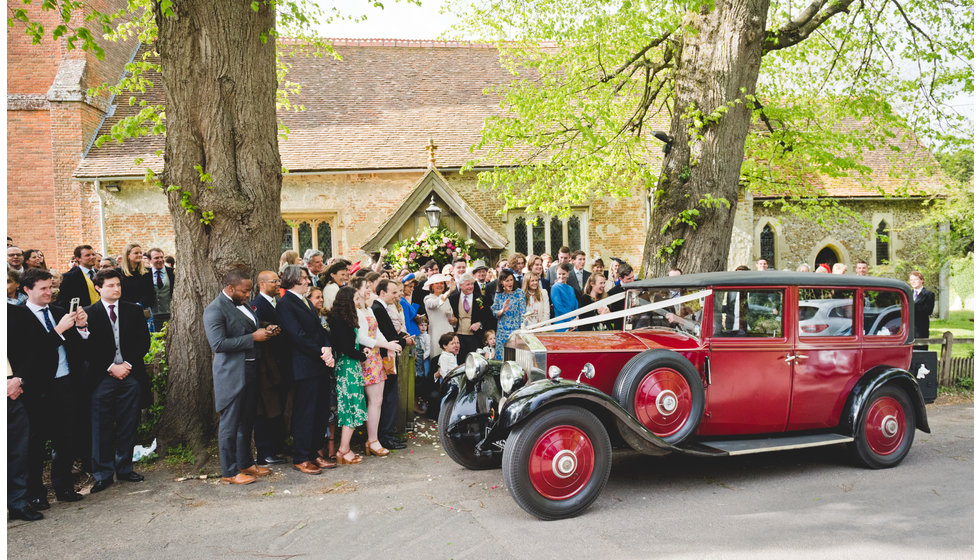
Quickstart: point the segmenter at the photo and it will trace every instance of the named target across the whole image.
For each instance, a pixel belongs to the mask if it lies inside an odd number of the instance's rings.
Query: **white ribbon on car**
[[[561,316],[536,324],[521,331],[530,333],[545,332],[576,327],[609,321],[615,319],[653,311],[708,297],[713,291],[709,289],[682,296],[623,310],[558,324],[548,324],[565,318],[578,315],[619,301],[625,296],[626,292],[599,301]]]

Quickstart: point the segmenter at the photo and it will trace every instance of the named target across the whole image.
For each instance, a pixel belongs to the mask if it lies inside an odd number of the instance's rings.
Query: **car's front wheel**
[[[443,403],[439,413],[438,424],[438,431],[442,447],[450,458],[460,465],[471,470],[482,470],[498,468],[502,457],[498,452],[491,455],[477,454],[476,449],[476,443],[480,441],[485,434],[480,429],[480,425],[472,423],[468,424],[456,434],[450,434],[448,430],[452,412],[457,400],[451,399]]]
[[[591,412],[577,406],[561,406],[549,410],[528,421],[509,435],[503,454],[503,472],[510,493],[521,508],[539,518],[549,520],[571,517],[581,512],[595,501],[606,484],[611,468],[611,445],[609,437],[601,421]]]
[[[705,398],[702,380],[694,366],[683,356],[668,350],[654,349],[638,354],[625,364],[618,377],[612,394],[623,407],[652,432],[668,443],[679,443],[695,433],[704,411]]]
[[[875,390],[865,404],[860,416],[853,447],[855,458],[859,464],[871,468],[890,468],[900,463],[907,454],[913,442],[916,423],[915,413],[908,395],[905,391],[894,385],[886,385]]]

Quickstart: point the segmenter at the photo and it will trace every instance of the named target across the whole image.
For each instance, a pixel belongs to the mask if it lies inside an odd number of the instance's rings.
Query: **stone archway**
[[[814,269],[822,264],[827,264],[832,269],[834,264],[840,262],[839,254],[830,246],[826,246],[818,252],[815,258]]]

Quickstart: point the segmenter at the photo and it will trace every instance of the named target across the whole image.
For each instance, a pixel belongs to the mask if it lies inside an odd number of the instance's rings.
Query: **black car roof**
[[[736,272],[721,272],[690,274],[635,281],[624,286],[629,288],[711,287],[740,286],[797,286],[820,287],[857,287],[897,289],[904,291],[911,302],[912,296],[911,287],[906,283],[895,279],[865,276],[773,271],[740,271]]]
[[[849,275],[796,272],[768,271],[740,271],[736,272],[721,272],[690,274],[635,281],[624,286],[626,289],[671,288],[696,287],[700,288],[738,286],[800,286],[820,288],[825,287],[845,287],[886,288],[904,291],[908,302],[909,326],[908,344],[914,339],[914,333],[911,327],[914,323],[914,310],[912,290],[907,283],[889,278]]]

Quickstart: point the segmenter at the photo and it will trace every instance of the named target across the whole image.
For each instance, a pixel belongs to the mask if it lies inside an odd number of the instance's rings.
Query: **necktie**
[[[95,274],[94,270],[90,270],[92,269],[88,270],[88,275],[91,280],[94,280]]]
[[[469,312],[470,311],[470,307],[469,296],[464,296],[464,303],[463,307],[465,312]]]
[[[114,310],[115,305],[114,304],[110,304],[108,305],[109,311],[109,317],[112,323],[115,324],[117,320],[117,316]]]
[[[162,272],[161,270],[156,270],[156,285],[158,289],[163,289]]]
[[[51,320],[49,312],[49,309],[46,307],[42,309],[46,328],[49,332],[54,330],[54,325]]]

